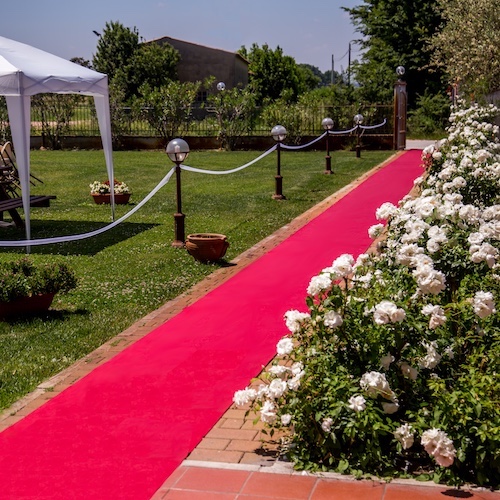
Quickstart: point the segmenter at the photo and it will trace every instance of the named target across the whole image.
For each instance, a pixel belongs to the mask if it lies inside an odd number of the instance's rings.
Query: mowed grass
[[[174,180],[157,193],[145,206],[119,226],[98,236],[73,242],[31,247],[31,258],[37,262],[67,261],[78,275],[79,287],[65,295],[57,295],[50,311],[46,315],[0,321],[0,408],[5,408],[35,388],[38,384],[81,358],[153,310],[187,290],[223,264],[200,264],[184,250],[170,247],[174,236],[173,214],[176,210]],[[215,232],[227,234],[230,245],[225,260],[229,261],[316,204],[389,157],[391,152],[364,152],[359,160],[349,151],[334,152],[332,160],[334,175],[324,176],[324,152],[304,152],[282,151],[283,201],[273,200],[276,152],[247,168],[231,175],[208,175],[182,171],[182,206],[186,219],[186,233]],[[103,151],[32,151],[31,156],[32,172],[44,182],[32,187],[32,194],[48,194],[57,196],[49,208],[33,208],[31,212],[32,239],[83,233],[102,227],[111,222],[110,206],[95,204],[89,194],[89,183],[107,179]],[[129,185],[133,193],[130,205],[116,207],[116,218],[122,216],[147,195],[173,166],[163,151],[130,151],[114,153],[115,177]],[[261,152],[192,151],[185,163],[194,167],[224,171],[243,165],[258,157]],[[0,245],[0,261],[9,261],[25,255],[25,248],[10,248]],[[0,229],[0,240],[24,239],[24,231],[10,227]]]

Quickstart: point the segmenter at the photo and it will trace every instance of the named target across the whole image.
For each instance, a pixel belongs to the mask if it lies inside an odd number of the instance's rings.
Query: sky
[[[147,41],[166,36],[235,53],[242,46],[249,48],[254,42],[260,46],[267,44],[273,51],[278,46],[282,48],[284,54],[293,57],[297,63],[311,64],[324,72],[332,68],[332,55],[336,72],[347,68],[349,41],[359,38],[348,16],[340,7],[352,7],[362,4],[364,0],[290,0],[286,1],[258,0],[87,0],[83,1],[65,0],[10,0],[1,6],[0,35],[25,43],[67,59],[78,57],[91,60],[96,50],[98,38],[92,31],[103,32],[106,22],[117,21],[126,27],[137,28],[140,36]],[[352,59],[358,54],[356,44],[352,44]]]

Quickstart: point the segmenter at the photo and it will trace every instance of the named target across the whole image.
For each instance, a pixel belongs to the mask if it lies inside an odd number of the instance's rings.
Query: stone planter
[[[96,204],[111,204],[111,196],[108,192],[108,194],[91,194]],[[115,204],[128,204],[131,194],[131,193],[115,193]]]
[[[213,262],[221,259],[225,254],[229,244],[225,235],[213,233],[198,233],[188,235],[186,241],[186,249],[193,257],[201,262]]]
[[[17,317],[22,316],[39,314],[47,311],[52,303],[55,293],[46,293],[48,294],[36,295],[27,297],[23,297],[7,302],[0,302],[0,318]]]

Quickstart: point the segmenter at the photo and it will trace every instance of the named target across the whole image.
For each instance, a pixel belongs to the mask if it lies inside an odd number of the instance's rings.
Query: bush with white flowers
[[[500,476],[500,322],[498,312],[500,297],[500,153],[497,128],[488,122],[499,109],[475,106],[453,110],[448,138],[423,152],[424,175],[415,182],[421,188],[418,198],[405,197],[397,206],[385,202],[375,214],[381,222],[368,231],[374,238],[381,234],[384,221],[387,235],[378,254],[358,256],[342,255],[312,280],[307,289],[307,312],[288,311],[284,318],[290,333],[278,342],[276,360],[251,388],[235,392],[234,403],[248,404],[271,429],[288,428],[290,438],[285,448],[298,469],[337,471],[361,476],[372,473],[381,477],[417,476],[456,485],[466,482],[498,487]]]

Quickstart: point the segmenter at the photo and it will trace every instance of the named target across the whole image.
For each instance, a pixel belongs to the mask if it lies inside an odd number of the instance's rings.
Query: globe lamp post
[[[277,199],[281,200],[286,198],[282,193],[282,187],[281,164],[280,154],[281,148],[281,143],[286,137],[287,132],[285,128],[281,125],[277,125],[271,130],[271,134],[273,138],[277,143],[277,172],[275,178],[275,193],[272,197],[273,199]]]
[[[361,130],[361,126],[364,120],[364,119],[363,115],[357,113],[354,117],[354,123],[356,126],[357,137],[356,152],[356,157],[360,159],[361,153],[361,147],[360,140]]]
[[[325,167],[325,171],[324,173],[328,175],[333,173],[331,167],[330,144],[329,136],[330,138],[330,132],[333,128],[333,120],[328,117],[322,120],[322,126],[326,132],[326,146]]]
[[[181,187],[181,170],[180,165],[185,160],[189,153],[189,146],[185,140],[177,138],[169,142],[166,148],[166,152],[172,162],[176,165],[175,169],[176,179],[176,194],[177,210],[174,216],[174,220],[175,238],[171,245],[174,247],[181,248],[185,246],[185,216],[182,212]]]

